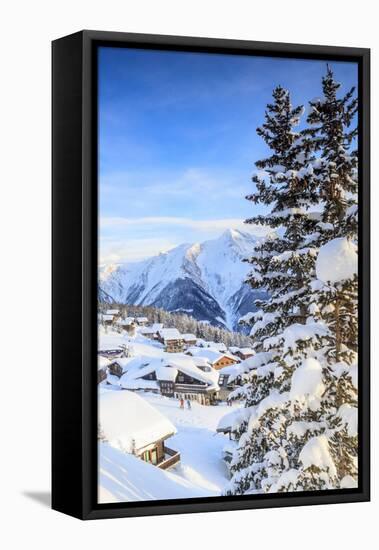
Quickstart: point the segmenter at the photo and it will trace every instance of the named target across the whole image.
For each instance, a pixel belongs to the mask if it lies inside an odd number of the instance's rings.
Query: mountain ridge
[[[256,243],[263,238],[235,229],[227,229],[220,237],[199,243],[184,243],[168,251],[138,262],[107,266],[99,272],[99,295],[112,298],[116,302],[135,305],[150,305],[163,308],[168,311],[179,311],[186,312],[198,320],[206,321],[213,325],[234,330],[239,329],[238,319],[247,312],[255,310],[254,300],[266,296],[261,292],[256,292],[243,281],[254,266],[242,261],[250,256]]]

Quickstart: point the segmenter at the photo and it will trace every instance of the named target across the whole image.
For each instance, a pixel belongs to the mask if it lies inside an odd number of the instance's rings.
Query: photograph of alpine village
[[[358,73],[356,63],[319,60],[101,47],[98,60],[99,165],[98,366],[98,503],[147,501],[350,489],[358,487],[358,249]]]

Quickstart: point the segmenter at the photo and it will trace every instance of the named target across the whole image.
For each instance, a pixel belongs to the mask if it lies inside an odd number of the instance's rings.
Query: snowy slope
[[[106,443],[99,443],[99,503],[139,501],[169,499],[201,497],[209,496],[208,492],[200,486],[195,485],[181,476],[171,472],[160,469],[130,454],[124,453],[112,447]]]
[[[244,282],[246,277],[252,266],[242,261],[251,255],[258,238],[249,233],[231,229],[224,232],[219,238],[195,244],[183,244],[167,252],[140,262],[106,267],[100,271],[100,293],[104,296],[110,296],[118,302],[140,305],[153,305],[169,311],[181,311],[186,312],[199,320],[206,320],[217,326],[225,326],[231,329],[236,329],[238,318],[248,311],[254,311],[254,300],[262,295],[253,291]]]

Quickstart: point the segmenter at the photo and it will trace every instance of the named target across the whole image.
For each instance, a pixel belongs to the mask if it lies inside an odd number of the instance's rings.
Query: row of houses
[[[98,322],[102,324],[107,327],[112,326],[123,329],[124,330],[130,332],[134,331],[136,326],[143,327],[148,324],[148,317],[123,317],[121,311],[118,309],[110,309],[103,312],[98,312]]]
[[[165,328],[161,322],[153,324],[139,327],[138,334],[150,340],[158,342],[164,346],[161,357],[129,357],[129,349],[124,345],[99,350],[99,355],[102,359],[98,362],[98,383],[106,381],[126,389],[135,391],[140,390],[156,392],[168,397],[172,397],[195,400],[202,404],[213,404],[217,402],[226,400],[231,391],[235,390],[235,382],[231,382],[229,369],[255,354],[251,348],[232,347],[228,349],[223,343],[209,342],[198,338],[193,334],[182,334],[175,328]],[[108,310],[109,314],[116,315],[117,310]],[[129,322],[129,320],[121,319],[117,322]],[[133,318],[129,318],[134,324],[138,321]],[[144,323],[146,318],[141,318]]]
[[[111,309],[103,313],[99,313],[99,321],[105,326],[112,326],[120,330],[126,331],[130,335],[134,335],[136,327],[140,327],[139,333],[149,339],[158,341],[165,346],[165,351],[172,353],[180,353],[193,346],[204,348],[208,348],[235,356],[242,360],[246,359],[254,354],[253,349],[246,347],[229,347],[228,349],[224,343],[208,341],[198,338],[192,333],[181,334],[176,328],[165,328],[162,323],[154,323],[148,326],[149,320],[145,317],[130,317],[122,318],[121,313],[118,309]]]
[[[103,356],[99,356],[98,367],[98,383],[104,382],[115,385],[127,390],[136,391],[148,391],[168,397],[193,400],[205,405],[212,405],[220,401],[226,400],[228,396],[236,387],[236,382],[230,382],[233,371],[233,367],[238,365],[239,361],[224,354],[220,354],[211,350],[207,350],[205,356],[198,353],[197,349],[191,348],[187,354],[168,354],[163,357],[154,357],[146,356],[128,357],[122,356],[109,359]],[[221,365],[226,359],[228,363],[225,367]]]

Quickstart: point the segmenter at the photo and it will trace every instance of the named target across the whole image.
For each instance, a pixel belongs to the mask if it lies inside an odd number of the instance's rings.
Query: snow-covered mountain
[[[229,229],[216,239],[194,244],[183,244],[169,251],[140,262],[117,265],[110,265],[101,268],[99,278],[100,299],[136,305],[153,305],[171,312],[178,311],[187,313],[198,320],[207,320],[213,325],[236,329],[238,320],[244,314],[255,309],[254,300],[263,296],[261,292],[255,292],[244,282],[252,266],[242,260],[250,256],[257,240],[261,238],[240,230]]]

